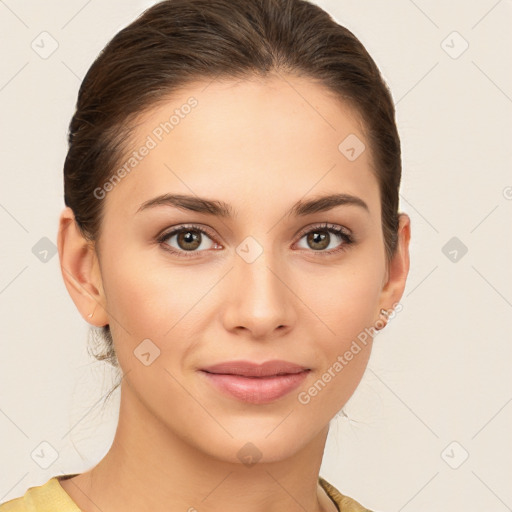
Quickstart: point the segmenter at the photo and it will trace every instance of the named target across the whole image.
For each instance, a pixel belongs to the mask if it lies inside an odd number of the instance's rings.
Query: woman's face
[[[378,324],[380,307],[389,308],[402,297],[406,271],[402,259],[393,272],[386,265],[378,184],[373,174],[370,149],[361,124],[350,109],[309,80],[289,76],[258,81],[197,83],[149,112],[135,130],[136,140],[117,172],[118,179],[96,191],[104,210],[99,248],[100,292],[124,377],[122,389],[126,400],[136,401],[148,417],[194,447],[219,458],[239,462],[239,450],[250,441],[264,461],[279,460],[299,450],[321,432],[354,392],[365,370],[372,346],[371,328]],[[220,363],[241,360],[257,363],[281,359],[308,369],[286,393],[283,378],[211,377],[201,369]],[[179,207],[162,196],[186,196]],[[321,201],[322,197],[345,194],[345,201]],[[222,390],[216,383],[233,383],[235,394]],[[205,207],[207,200],[219,208]]]

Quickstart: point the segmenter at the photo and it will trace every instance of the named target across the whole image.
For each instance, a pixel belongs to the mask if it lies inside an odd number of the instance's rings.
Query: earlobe
[[[83,318],[88,322],[98,326],[106,325],[109,321],[104,308],[105,302],[100,270],[96,252],[92,242],[84,238],[76,223],[73,211],[68,206],[60,214],[58,236],[58,250],[62,276],[66,287],[72,299]]]

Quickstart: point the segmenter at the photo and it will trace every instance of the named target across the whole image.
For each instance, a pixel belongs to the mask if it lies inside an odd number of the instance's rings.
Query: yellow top
[[[81,512],[78,507],[60,484],[59,479],[75,476],[75,474],[54,476],[43,485],[31,487],[27,490],[23,496],[15,498],[0,504],[0,512]],[[336,505],[340,512],[371,512],[354,500],[341,494],[335,487],[319,476],[319,483]]]

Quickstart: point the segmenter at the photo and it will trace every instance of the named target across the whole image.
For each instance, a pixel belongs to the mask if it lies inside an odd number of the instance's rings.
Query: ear
[[[409,270],[410,262],[409,253],[410,231],[410,219],[408,215],[404,213],[399,213],[399,219],[397,248],[388,266],[386,281],[383,286],[381,294],[380,308],[390,311],[399,303],[404,291]]]
[[[90,324],[100,327],[109,323],[108,317],[105,310],[106,304],[102,282],[99,263],[94,243],[84,238],[77,225],[74,214],[70,207],[66,207],[60,214],[58,236],[58,248],[61,270],[65,285],[72,299],[83,318]]]

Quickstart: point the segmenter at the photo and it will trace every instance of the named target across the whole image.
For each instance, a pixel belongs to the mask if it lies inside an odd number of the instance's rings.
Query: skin
[[[380,308],[390,309],[401,299],[409,269],[410,218],[400,214],[399,247],[390,263],[385,257],[378,183],[372,171],[372,155],[358,114],[322,87],[306,79],[284,75],[251,80],[195,83],[145,114],[136,130],[132,150],[139,148],[156,127],[193,95],[199,103],[103,200],[102,234],[95,245],[88,243],[78,232],[70,208],[61,213],[58,244],[62,273],[68,291],[85,320],[96,326],[110,325],[123,376],[118,427],[110,451],[93,469],[60,483],[83,511],[130,511],[242,510],[246,512],[301,511],[336,511],[336,507],[319,486],[318,477],[330,421],[353,394],[364,373],[372,347],[372,340],[306,405],[297,401],[298,392],[308,390],[366,328],[377,324]],[[198,372],[198,368],[233,359],[294,361],[312,369],[301,388],[269,404],[251,405],[219,393]],[[142,203],[165,192],[196,195],[229,203],[237,214],[230,220],[164,205],[136,212]],[[321,254],[301,231],[325,222],[350,229],[356,242],[331,256]],[[335,192],[351,194],[363,199],[370,211],[350,204],[302,217],[286,216],[294,202]],[[215,237],[204,236],[193,257],[184,259],[165,250],[165,243],[183,254],[187,247],[174,236],[159,244],[154,238],[166,228],[193,223],[210,230]],[[366,149],[354,162],[347,159],[337,147],[351,133],[366,144]],[[147,367],[133,353],[142,340],[149,338],[160,350],[160,355]],[[250,264],[235,252],[247,236],[253,237],[264,252]],[[243,464],[236,454],[249,441],[261,451],[261,459],[251,467]],[[345,241],[329,231],[331,241],[323,253],[339,248]]]

